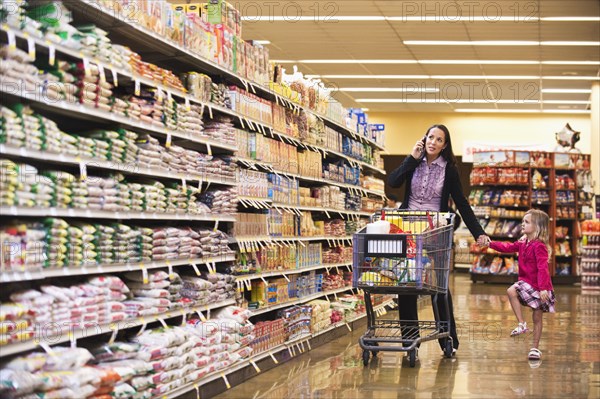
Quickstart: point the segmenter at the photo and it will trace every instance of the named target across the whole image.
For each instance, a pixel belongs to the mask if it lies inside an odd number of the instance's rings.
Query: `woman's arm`
[[[485,233],[478,221],[470,205],[464,195],[457,168],[455,167],[449,167],[446,173],[450,176],[446,176],[447,182],[451,196],[460,214],[469,230],[474,238],[477,239]]]
[[[419,160],[415,159],[412,155],[408,155],[405,159],[400,166],[390,173],[388,180],[388,184],[392,187],[397,188],[403,185],[409,175],[415,170],[419,163]]]

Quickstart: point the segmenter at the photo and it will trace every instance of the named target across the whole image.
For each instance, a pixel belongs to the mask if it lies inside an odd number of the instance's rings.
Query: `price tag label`
[[[8,45],[10,50],[15,50],[16,48],[16,39],[15,32],[11,30],[6,31],[8,38]]]
[[[195,272],[197,276],[200,276],[201,274],[196,264],[195,263],[191,263],[191,265]]]
[[[157,318],[157,319],[163,327],[163,328],[168,329],[169,327],[166,323],[164,319],[160,318]]]
[[[156,97],[158,102],[162,102],[163,98],[163,93],[161,89],[159,88],[157,88],[156,93]]]
[[[244,120],[242,116],[239,116],[239,120],[243,130],[244,128],[245,130],[245,127]]]
[[[189,98],[187,96],[185,99],[185,108],[187,112],[191,111],[191,107]]]
[[[210,119],[213,119],[213,115],[212,108],[209,104],[208,106],[209,116]]]
[[[53,357],[57,357],[57,355],[46,342],[40,342],[39,344],[42,349],[49,355]]]
[[[206,144],[207,150],[208,155],[212,156],[212,152],[211,147],[209,143]]]
[[[139,80],[135,80],[134,84],[135,86],[134,92],[135,96],[140,96],[141,92],[141,85]]]
[[[113,323],[109,326],[112,331],[111,337],[110,337],[109,341],[109,345],[112,345],[115,341],[118,334],[118,323]]]
[[[173,267],[170,261],[168,260],[167,259],[166,264],[168,268],[169,279],[173,280],[175,276],[173,271]]]
[[[166,148],[170,148],[172,143],[172,138],[170,130],[168,133],[167,133],[165,146]]]
[[[269,354],[275,364],[278,364],[279,363],[275,356],[274,356],[272,352],[269,352]]]
[[[203,314],[203,313],[198,310],[196,310],[196,314],[197,314],[199,318],[202,322],[206,322],[207,320],[206,318]]]
[[[180,310],[180,311],[182,315],[182,321],[181,326],[185,326],[186,322],[187,314],[185,310],[183,309]]]
[[[87,77],[91,76],[90,64],[88,59],[84,57],[82,59],[84,71],[85,76]]]
[[[140,263],[140,269],[142,270],[143,282],[145,285],[149,283],[149,279],[148,272],[144,264],[145,263]]]
[[[77,341],[72,327],[71,329],[70,327],[68,335],[70,342],[70,347],[72,348],[76,348],[77,346]]]
[[[113,85],[116,87],[118,87],[118,77],[116,69],[112,68],[111,67],[112,81]]]
[[[219,225],[219,220],[216,220],[215,223],[213,230],[215,233],[218,229]]]
[[[254,361],[250,360],[250,364],[254,367],[257,373],[260,373],[261,371],[261,370]]]
[[[186,179],[184,178],[182,178],[182,187],[183,191],[187,191]]]
[[[222,371],[221,376],[224,381],[227,388],[228,389],[232,388],[231,387],[231,386],[225,374]]]
[[[137,334],[138,336],[142,334],[145,330],[147,326],[147,323],[143,316],[138,319],[138,321],[142,327],[138,333]]]
[[[28,53],[29,57],[33,59],[34,62],[36,58],[36,51],[35,42],[33,38],[28,37],[27,39],[28,47]]]
[[[80,173],[80,181],[84,182],[87,178],[87,166],[85,162],[81,161],[79,161]]]
[[[48,62],[50,66],[54,66],[56,58],[56,50],[54,46],[50,45],[48,48],[49,58]]]
[[[104,67],[102,64],[97,64],[99,75],[99,79],[101,83],[105,83],[106,81],[106,77]]]

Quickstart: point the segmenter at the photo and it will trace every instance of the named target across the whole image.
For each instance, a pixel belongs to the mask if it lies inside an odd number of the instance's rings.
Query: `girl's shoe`
[[[531,360],[541,360],[541,358],[542,354],[540,350],[536,348],[531,348],[528,355],[528,359]]]
[[[517,327],[511,331],[511,336],[517,336],[525,333],[529,331],[526,322],[522,322],[524,323],[519,323]]]

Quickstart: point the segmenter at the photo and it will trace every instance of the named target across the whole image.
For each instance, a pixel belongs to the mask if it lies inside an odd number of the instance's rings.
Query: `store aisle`
[[[541,346],[544,356],[540,365],[527,361],[527,353],[531,345],[531,334],[512,339],[509,335],[516,322],[505,295],[506,285],[472,284],[467,274],[457,274],[452,280],[456,319],[459,328],[460,348],[455,359],[445,359],[436,341],[424,343],[419,353],[420,361],[411,369],[403,353],[382,353],[366,368],[362,365],[361,352],[356,340],[364,331],[358,330],[285,363],[219,395],[218,399],[266,398],[274,399],[359,398],[364,399],[413,398],[600,398],[600,295],[581,294],[579,287],[556,286],[558,314],[545,315],[545,326]],[[423,318],[432,316],[427,305],[421,312]],[[532,313],[527,311],[529,322]]]

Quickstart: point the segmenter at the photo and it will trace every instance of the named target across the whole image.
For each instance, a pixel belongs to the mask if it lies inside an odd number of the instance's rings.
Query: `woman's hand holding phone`
[[[416,159],[420,159],[423,157],[425,150],[425,137],[417,141],[411,153],[412,157]]]

